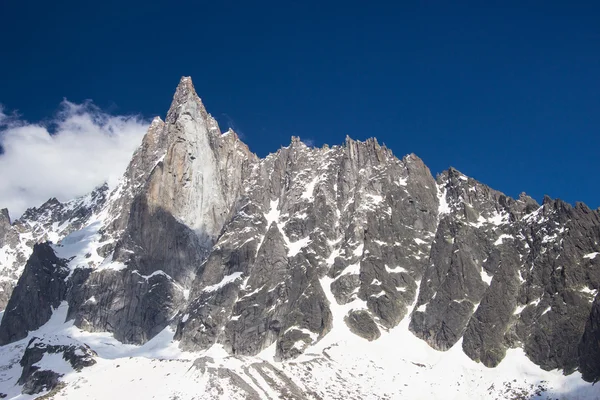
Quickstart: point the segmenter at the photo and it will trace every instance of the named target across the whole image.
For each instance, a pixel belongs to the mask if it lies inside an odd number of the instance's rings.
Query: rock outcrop
[[[58,258],[49,244],[45,243],[35,245],[32,253],[19,280],[16,288],[8,303],[0,325],[0,346],[9,343],[25,338],[29,332],[40,327],[50,319],[53,309],[57,308],[66,295],[67,285],[65,278],[69,275],[69,271],[64,260]]]
[[[85,345],[79,344],[62,345],[45,343],[43,339],[35,337],[30,340],[20,361],[22,372],[19,378],[18,383],[23,386],[22,391],[23,394],[33,395],[45,391],[50,391],[59,385],[62,374],[51,369],[45,369],[37,364],[44,359],[45,356],[58,356],[75,371],[80,371],[84,368],[95,364],[95,352]]]

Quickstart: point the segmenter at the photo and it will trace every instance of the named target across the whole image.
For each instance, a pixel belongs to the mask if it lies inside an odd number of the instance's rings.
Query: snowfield
[[[353,334],[344,326],[340,326],[342,306],[334,307],[334,329],[295,361],[281,362],[274,361],[275,347],[271,346],[255,357],[230,356],[219,344],[202,353],[182,352],[173,339],[174,330],[167,328],[143,346],[122,344],[106,333],[92,333],[79,330],[71,321],[65,322],[68,305],[64,302],[54,313],[49,322],[23,340],[0,348],[0,393],[6,394],[8,399],[34,399],[45,394],[23,395],[17,381],[22,371],[18,363],[31,337],[39,337],[46,342],[62,344],[85,343],[97,352],[96,364],[77,373],[59,354],[46,354],[37,366],[64,374],[61,380],[66,384],[50,398],[57,399],[244,399],[253,398],[266,399],[295,398],[318,399],[578,399],[596,399],[600,397],[600,389],[583,381],[577,372],[566,377],[559,371],[544,371],[527,359],[521,348],[509,350],[505,359],[498,367],[490,369],[469,359],[462,351],[460,341],[447,352],[436,351],[408,331],[408,317],[376,341],[370,342]]]

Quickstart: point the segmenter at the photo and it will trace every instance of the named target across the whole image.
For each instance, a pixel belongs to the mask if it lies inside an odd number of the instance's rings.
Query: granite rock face
[[[0,252],[4,253],[3,261],[0,267],[0,271],[2,275],[0,278],[0,309],[4,309],[9,299],[15,284],[15,280],[18,279],[19,271],[17,266],[17,271],[13,270],[13,265],[25,262],[27,260],[22,256],[17,259],[14,256],[10,258],[8,253],[13,253],[16,246],[19,242],[19,234],[12,226],[8,209],[2,209],[0,212]]]
[[[45,243],[35,245],[32,253],[19,280],[16,288],[8,303],[0,325],[0,345],[10,343],[25,338],[29,332],[40,327],[49,320],[54,309],[64,300],[67,289],[65,278],[69,275],[69,271],[64,260],[58,258],[49,244]]]
[[[241,186],[241,176],[254,156],[233,132],[221,133],[215,121],[207,112],[196,94],[189,78],[183,78],[177,89],[165,122],[155,119],[126,172],[120,190],[113,192],[107,215],[117,215],[100,229],[105,243],[101,253],[117,268],[93,269],[83,284],[74,289],[69,315],[75,318],[76,325],[87,329],[113,332],[119,340],[132,343],[144,343],[172,322],[172,318],[185,307],[193,283],[222,228],[226,219],[231,218]]]
[[[583,378],[588,381],[597,382],[600,380],[600,363],[598,363],[600,356],[600,296],[597,295],[592,306],[592,310],[587,320],[585,330],[580,342],[578,351],[579,359],[579,368],[582,373]]]
[[[312,345],[332,329],[330,298],[340,304],[355,304],[360,318],[350,318],[352,329],[367,337],[379,336],[379,328],[392,328],[406,315],[414,297],[426,260],[424,256],[436,224],[437,195],[435,182],[427,169],[416,156],[408,156],[403,160],[395,159],[389,150],[372,140],[361,143],[348,138],[344,146],[312,150],[294,137],[290,146],[260,161],[247,178],[242,206],[237,215],[226,227],[196,281],[184,322],[179,325],[178,332],[182,347],[191,350],[205,349],[219,342],[235,354],[255,354],[276,342],[277,356],[286,359]]]
[[[12,296],[0,328],[2,344],[20,339],[49,319],[52,308],[62,301],[68,301],[68,318],[85,331],[110,331],[120,342],[145,343],[169,325],[183,350],[200,351],[217,344],[233,355],[255,355],[273,345],[277,360],[294,359],[328,335],[353,334],[373,341],[408,318],[410,331],[436,349],[445,351],[458,344],[469,357],[491,368],[500,364],[509,348],[522,347],[530,359],[544,369],[579,370],[587,381],[600,379],[598,292],[600,285],[600,213],[578,203],[574,206],[547,197],[541,206],[524,194],[515,200],[451,168],[434,178],[422,160],[412,154],[399,159],[373,138],[362,142],[347,138],[342,145],[313,149],[294,137],[289,145],[260,160],[232,130],[222,133],[196,93],[189,78],[182,78],[164,122],[156,117],[116,189],[100,188],[80,203],[51,201],[11,224],[6,211],[0,215],[0,248],[15,249],[27,240],[34,253],[22,252],[11,265],[28,262]],[[38,289],[41,311],[25,317],[18,309],[33,286]],[[35,245],[49,239],[55,244]]]
[[[0,210],[0,241],[3,243],[7,242],[14,238],[16,234],[11,228],[11,222],[8,209],[4,208],[5,209]]]

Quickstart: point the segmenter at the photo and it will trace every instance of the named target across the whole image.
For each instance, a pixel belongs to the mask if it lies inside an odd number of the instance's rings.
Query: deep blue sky
[[[545,193],[571,202],[582,201],[595,208],[600,206],[600,36],[600,3],[596,1],[475,2],[418,1],[395,5],[377,1],[315,2],[293,1],[267,2],[200,1],[196,2],[135,2],[27,1],[0,0],[0,102],[9,110],[17,110],[30,122],[52,117],[63,97],[75,102],[92,99],[98,106],[115,114],[139,113],[145,117],[164,116],[181,75],[191,75],[200,97],[225,130],[230,123],[240,132],[252,150],[262,156],[288,143],[292,134],[316,143],[342,144],[346,134],[361,140],[375,135],[400,157],[413,151],[424,160],[434,174],[452,166],[513,197],[524,191],[540,201]]]

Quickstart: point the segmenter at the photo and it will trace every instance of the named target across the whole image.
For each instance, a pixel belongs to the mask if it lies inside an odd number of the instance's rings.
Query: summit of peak
[[[191,77],[184,76],[180,80],[179,84],[177,86],[174,97],[174,100],[179,98],[181,99],[185,98],[189,96],[193,96],[198,97],[193,84]]]
[[[190,76],[182,76],[178,85],[178,90],[180,87],[189,88],[193,90],[194,90],[194,88],[192,80]]]
[[[182,106],[188,105],[196,109],[206,118],[208,114],[200,98],[197,94],[191,79],[192,78],[184,76],[180,80],[175,92],[171,106],[167,115],[166,122],[174,122],[180,113]]]

